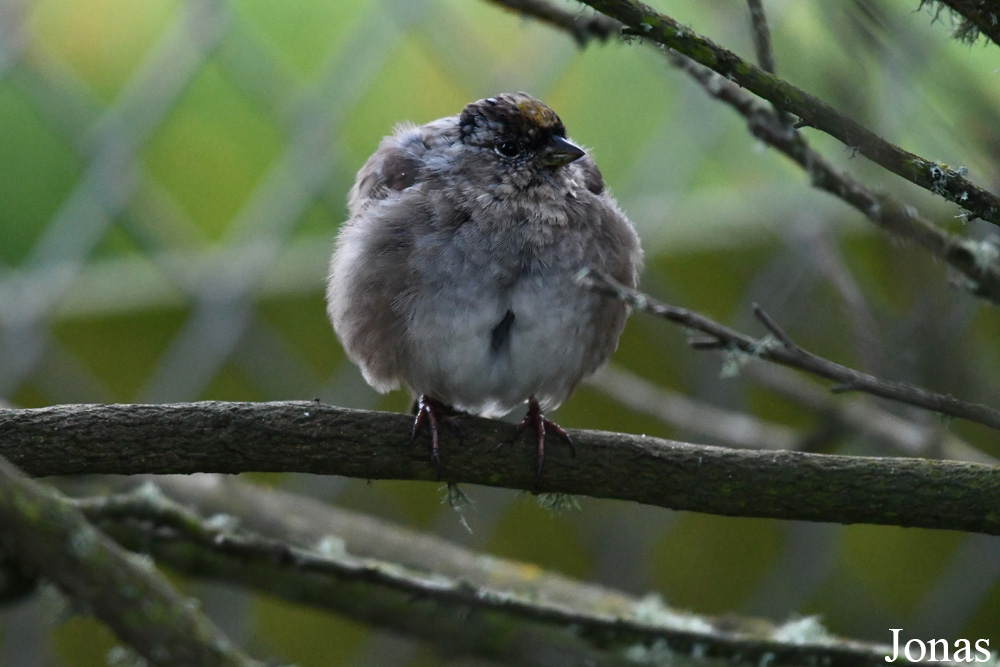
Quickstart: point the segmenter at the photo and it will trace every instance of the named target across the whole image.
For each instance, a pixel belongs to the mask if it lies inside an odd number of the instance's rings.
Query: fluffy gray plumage
[[[359,365],[367,382],[381,393],[403,385],[415,395],[423,395],[468,413],[501,417],[534,396],[544,410],[557,407],[614,352],[628,313],[623,303],[583,288],[573,277],[586,265],[604,270],[626,285],[635,287],[643,256],[634,228],[607,191],[595,161],[565,138],[565,129],[555,112],[525,93],[505,94],[471,103],[462,113],[420,126],[401,125],[381,145],[361,169],[349,197],[350,218],[341,229],[332,260],[327,291],[329,317],[349,357]]]

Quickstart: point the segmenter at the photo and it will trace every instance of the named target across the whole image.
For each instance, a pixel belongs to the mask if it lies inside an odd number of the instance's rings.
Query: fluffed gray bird
[[[527,401],[528,411],[517,432],[531,426],[537,437],[537,475],[541,474],[547,430],[571,442],[565,432],[542,413],[558,406],[614,353],[629,311],[623,303],[585,288],[574,278],[583,267],[593,267],[634,288],[643,257],[636,231],[605,188],[603,177],[590,155],[568,139],[561,119],[547,105],[522,92],[473,101],[462,112],[418,127],[404,123],[385,139],[361,169],[349,196],[350,217],[341,228],[331,264],[327,293],[329,318],[350,359],[359,365],[367,382],[380,393],[404,385],[416,398],[413,437],[426,424],[430,433],[432,458],[439,471],[438,426],[449,408],[486,417],[501,417]]]

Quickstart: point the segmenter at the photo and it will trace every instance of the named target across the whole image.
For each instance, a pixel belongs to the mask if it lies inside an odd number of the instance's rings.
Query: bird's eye
[[[520,145],[514,141],[502,141],[495,144],[494,149],[497,154],[506,158],[512,158],[517,156],[521,151]]]

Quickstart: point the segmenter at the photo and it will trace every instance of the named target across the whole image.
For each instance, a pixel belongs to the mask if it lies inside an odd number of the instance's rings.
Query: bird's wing
[[[353,188],[349,196],[349,205],[351,213],[355,215],[375,201],[383,200],[393,193],[402,191],[414,185],[418,179],[427,147],[423,143],[417,130],[403,127],[397,130],[396,134],[384,138],[379,147],[359,171]]]

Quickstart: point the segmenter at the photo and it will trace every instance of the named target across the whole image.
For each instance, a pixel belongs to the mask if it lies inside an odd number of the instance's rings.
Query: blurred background
[[[951,283],[944,265],[880,232],[842,202],[812,189],[803,173],[749,136],[738,116],[710,99],[649,46],[616,42],[579,49],[570,37],[487,3],[464,0],[297,0],[293,4],[258,0],[0,0],[0,398],[20,408],[79,402],[318,399],[341,406],[407,411],[406,394],[376,395],[346,359],[325,317],[323,294],[326,265],[355,172],[397,121],[425,122],[458,112],[470,101],[503,91],[526,90],[553,106],[576,140],[590,147],[612,190],[637,226],[648,257],[642,289],[666,301],[694,309],[755,335],[763,333],[749,309],[756,300],[803,346],[845,364],[996,407],[1000,369],[1000,314]],[[657,593],[670,605],[700,613],[761,615],[777,621],[817,613],[833,633],[889,643],[891,627],[918,638],[985,638],[1000,648],[1000,539],[952,532],[723,518],[580,497],[581,510],[553,514],[525,493],[476,487],[463,488],[475,504],[457,516],[438,485],[255,474],[251,478],[437,534],[464,545],[639,594]],[[894,405],[826,394],[824,384],[689,348],[682,330],[642,315],[632,317],[610,371],[582,389],[552,417],[566,427],[618,430],[707,443],[760,445],[733,439],[761,427],[765,444],[835,453],[967,457],[1000,456],[996,432]],[[971,181],[1000,191],[1000,51],[995,45],[956,43],[950,16],[915,0],[767,1],[779,74],[851,115],[891,141],[928,159],[968,168]],[[177,583],[253,653],[303,665],[435,664],[427,647],[326,614],[221,586],[177,578]],[[0,610],[0,665],[104,665],[116,640],[104,627],[44,594]],[[957,208],[871,165],[832,139],[806,129],[806,135],[832,162],[870,185],[895,193],[939,224],[965,237],[988,240],[995,227],[959,218]],[[744,1],[652,3],[745,59],[754,54]],[[837,417],[837,406],[852,402],[893,414],[922,438],[880,437]],[[707,405],[727,410],[710,418],[684,419]],[[708,429],[734,419],[732,433]]]

